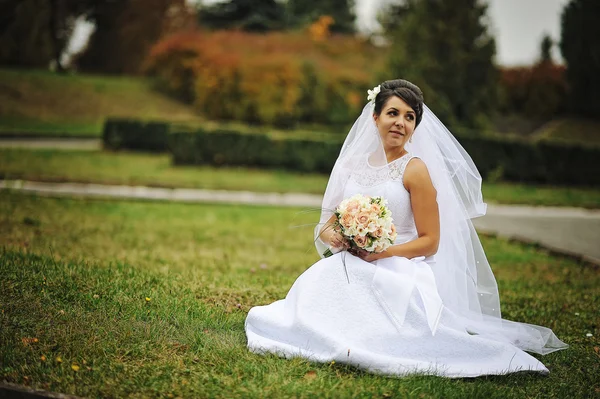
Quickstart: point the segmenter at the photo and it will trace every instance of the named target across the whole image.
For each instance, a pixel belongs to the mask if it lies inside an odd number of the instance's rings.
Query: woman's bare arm
[[[415,240],[403,244],[393,245],[384,252],[376,254],[370,254],[362,253],[358,255],[366,261],[371,261],[392,256],[397,256],[411,258],[422,256],[430,256],[436,253],[439,245],[440,229],[439,214],[438,205],[436,199],[437,194],[426,166],[424,162],[417,158],[415,158],[409,162],[406,168],[404,176],[404,185],[410,194],[411,204],[418,236]]]

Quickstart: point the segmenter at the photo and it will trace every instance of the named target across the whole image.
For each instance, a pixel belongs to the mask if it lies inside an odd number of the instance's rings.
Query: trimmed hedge
[[[590,186],[600,186],[600,148],[561,144],[543,141],[535,143],[517,140],[509,140],[489,138],[471,138],[462,137],[457,138],[471,156],[482,176],[486,178],[494,176],[503,180],[530,183]]]
[[[128,119],[110,119],[105,124],[103,138],[105,148],[116,150],[121,149],[160,152],[170,151],[175,165],[187,165],[244,166],[261,168],[284,169],[308,173],[329,173],[340,151],[341,141],[336,139],[276,138],[260,134],[241,133],[235,130],[218,129],[211,131],[200,129],[192,132],[182,131],[169,133],[170,124],[157,122],[146,123]],[[585,186],[600,186],[600,148],[541,141],[536,143],[519,140],[466,136],[457,137],[474,161],[483,177],[517,182]]]
[[[194,132],[176,132],[169,135],[169,144],[173,157],[174,165],[212,165],[243,166],[263,168],[284,169],[309,173],[329,173],[340,151],[341,143],[336,141],[320,141],[291,138],[272,138],[266,135],[250,134],[243,134],[230,130],[217,130],[209,132],[201,129]]]
[[[296,171],[326,173],[330,172],[341,148],[341,142],[292,139],[276,139],[263,135],[241,134],[231,130],[220,130],[212,132],[200,130],[195,132],[175,133],[169,134],[169,144],[173,157],[173,162],[178,165],[198,165],[203,164],[219,166],[223,165],[286,169]],[[566,145],[547,142],[530,143],[525,141],[509,140],[481,137],[460,137],[459,140],[473,159],[483,177],[528,183],[592,186],[600,185],[600,148]]]
[[[168,151],[168,140],[169,124],[162,122],[143,122],[138,120],[126,119],[109,119],[105,122],[102,136],[104,148],[112,150],[134,150],[154,152],[164,152]]]

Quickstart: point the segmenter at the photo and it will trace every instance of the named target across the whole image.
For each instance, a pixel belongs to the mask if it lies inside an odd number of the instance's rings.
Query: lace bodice
[[[403,179],[405,168],[413,157],[409,153],[397,159],[386,165],[379,167],[372,166],[368,160],[368,156],[363,158],[360,162],[359,166],[355,168],[344,190],[344,199],[356,194],[375,196],[381,196],[387,200],[389,209],[391,210],[394,223],[398,232],[396,243],[403,243],[417,238],[417,233],[410,201],[410,195],[404,186]]]

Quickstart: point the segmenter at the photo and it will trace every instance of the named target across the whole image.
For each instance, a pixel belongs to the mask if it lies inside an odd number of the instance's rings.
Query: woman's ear
[[[378,115],[375,113],[373,113],[373,119],[375,122],[376,124],[378,120]]]

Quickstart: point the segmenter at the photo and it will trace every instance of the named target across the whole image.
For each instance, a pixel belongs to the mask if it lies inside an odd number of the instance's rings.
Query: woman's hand
[[[350,249],[347,251],[367,262],[371,262],[388,257],[388,255],[385,251],[378,253],[371,253],[361,249]]]
[[[331,247],[342,250],[350,248],[349,247],[349,243],[347,239],[342,235],[340,231],[334,228],[331,233],[329,237],[329,243]]]
[[[333,214],[323,227],[320,232],[319,237],[321,241],[330,247],[335,249],[344,250],[349,248],[349,243],[346,237],[344,237],[341,233],[339,224],[337,223],[337,219],[335,214]]]

